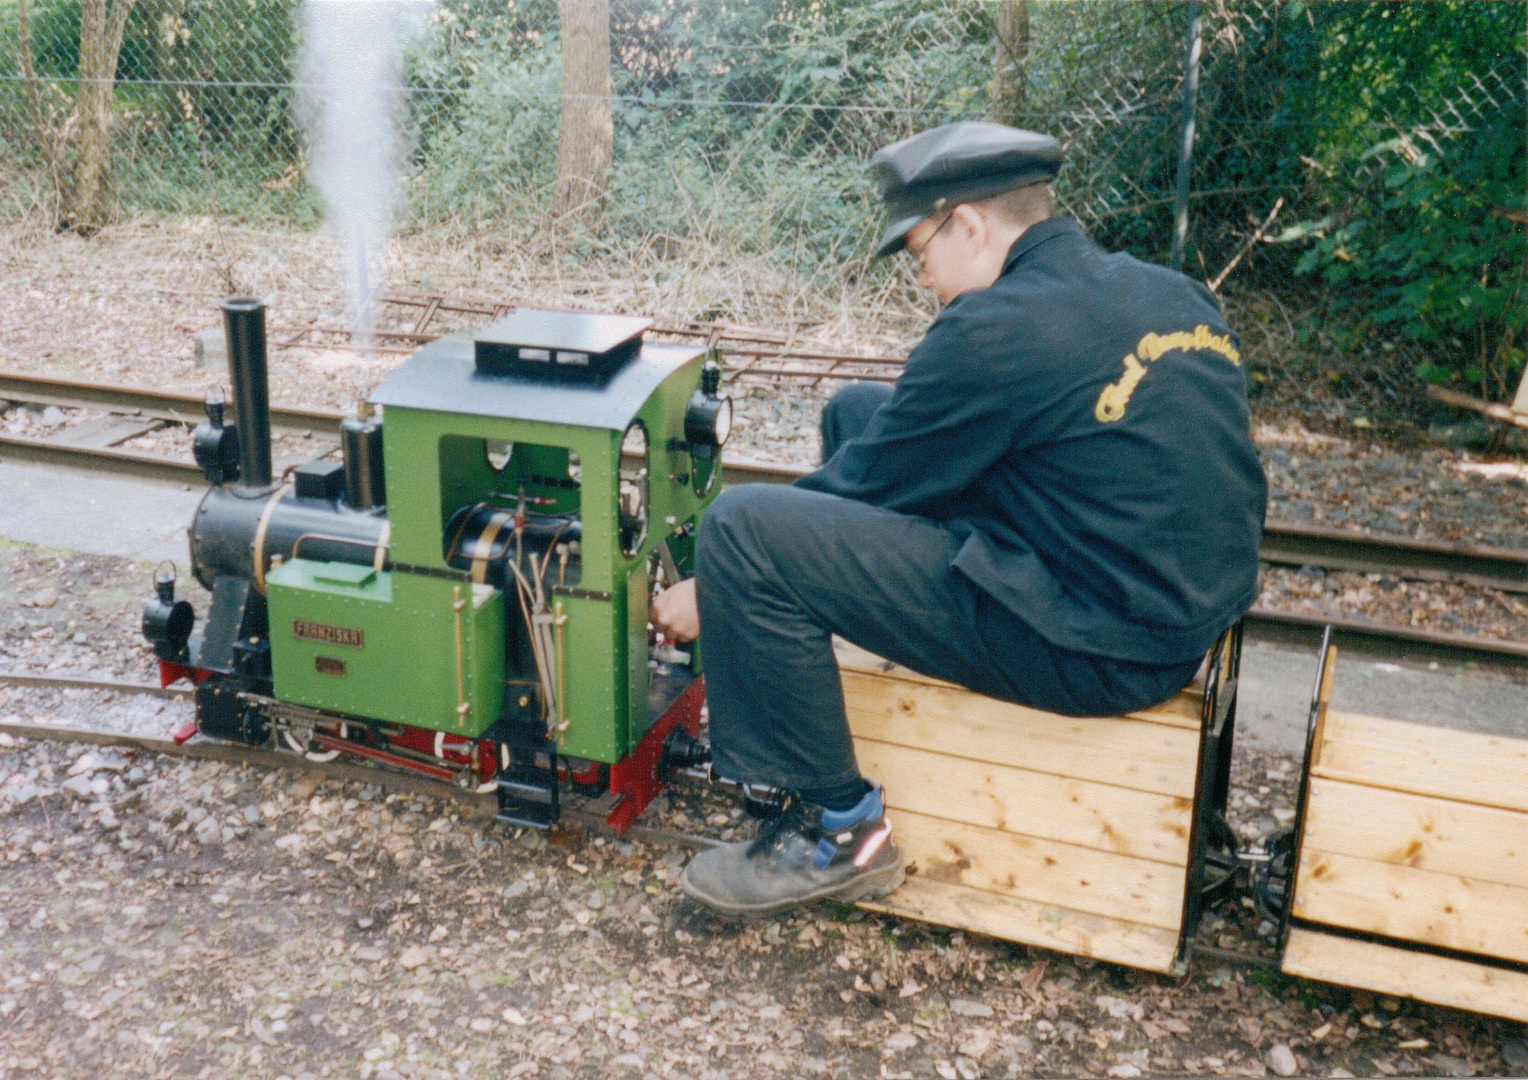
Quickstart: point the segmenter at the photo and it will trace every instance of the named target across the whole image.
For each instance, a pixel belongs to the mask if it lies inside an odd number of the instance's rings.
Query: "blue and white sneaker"
[[[680,887],[690,898],[726,916],[762,917],[825,898],[847,903],[884,896],[898,887],[905,878],[904,860],[891,839],[891,824],[885,819],[881,787],[875,786],[850,811],[830,811],[788,795],[779,815],[762,823],[759,833],[753,840],[724,845],[700,853],[687,864]]]

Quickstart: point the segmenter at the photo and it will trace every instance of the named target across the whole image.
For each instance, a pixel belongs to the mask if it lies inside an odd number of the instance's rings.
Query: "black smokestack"
[[[229,368],[232,380],[240,465],[240,482],[247,488],[267,488],[272,482],[271,446],[265,326],[265,306],[262,300],[252,297],[229,297],[220,303],[224,316]]]

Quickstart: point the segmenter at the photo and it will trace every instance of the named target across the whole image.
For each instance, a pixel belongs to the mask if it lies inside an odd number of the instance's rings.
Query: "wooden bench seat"
[[[1320,722],[1314,739],[1284,970],[1289,973],[1528,1021],[1528,741],[1332,711]]]
[[[850,725],[862,772],[885,785],[889,818],[911,871],[905,886],[867,908],[1157,971],[1170,971],[1179,963],[1200,741],[1202,687],[1192,687],[1156,708],[1122,717],[1077,720],[998,701],[890,664],[853,646],[839,645],[839,658]]]

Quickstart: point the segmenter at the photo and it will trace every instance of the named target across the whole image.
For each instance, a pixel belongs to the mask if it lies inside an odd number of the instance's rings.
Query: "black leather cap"
[[[1050,136],[990,122],[960,121],[926,131],[882,148],[871,158],[870,170],[892,219],[875,252],[878,258],[903,248],[906,234],[921,220],[944,207],[983,199],[1007,190],[1055,179],[1064,156],[1059,142]]]

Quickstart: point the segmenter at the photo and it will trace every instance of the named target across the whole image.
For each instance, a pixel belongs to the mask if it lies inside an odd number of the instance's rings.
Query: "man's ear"
[[[952,227],[960,230],[963,238],[980,248],[986,241],[989,223],[979,209],[969,203],[962,203],[957,206],[952,214],[953,219]]]

